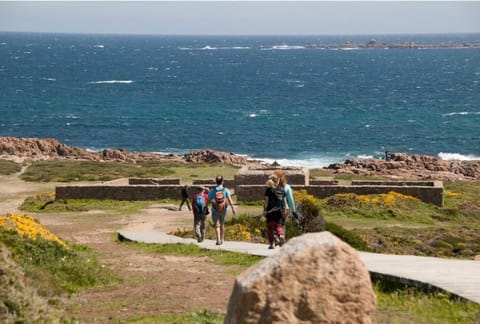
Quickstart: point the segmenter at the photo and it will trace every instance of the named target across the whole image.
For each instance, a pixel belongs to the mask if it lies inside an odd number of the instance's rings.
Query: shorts
[[[220,212],[215,209],[212,208],[212,219],[213,223],[217,223],[217,221],[224,225],[226,218],[227,209],[225,209],[222,211],[220,211]]]

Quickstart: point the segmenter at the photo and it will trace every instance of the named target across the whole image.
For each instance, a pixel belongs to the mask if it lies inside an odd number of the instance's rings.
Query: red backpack
[[[225,208],[225,199],[224,188],[220,189],[222,190],[216,190],[215,195],[215,203],[214,203],[216,211],[223,211]]]

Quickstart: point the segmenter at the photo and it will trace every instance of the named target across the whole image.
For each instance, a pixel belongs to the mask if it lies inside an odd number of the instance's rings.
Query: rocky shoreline
[[[18,162],[44,160],[76,160],[133,163],[151,161],[169,161],[183,163],[212,163],[229,164],[237,166],[244,166],[254,162],[236,154],[216,151],[207,150],[190,152],[182,156],[174,154],[160,154],[145,152],[137,152],[127,151],[121,148],[113,149],[106,149],[97,152],[93,152],[83,148],[69,146],[52,138],[30,138],[0,137],[0,158],[11,160]]]
[[[334,173],[368,175],[377,175],[387,176],[393,178],[431,180],[446,180],[450,181],[461,180],[480,180],[480,160],[471,161],[449,160],[443,160],[434,156],[400,153],[390,153],[388,160],[371,158],[348,160],[343,163],[336,163],[330,165],[326,168],[334,171]]]
[[[97,152],[89,151],[83,148],[69,146],[55,139],[0,137],[0,158],[19,162],[45,160],[78,160],[133,163],[151,161],[167,161],[183,163],[197,163],[228,164],[236,166],[260,165],[259,161],[249,160],[242,156],[232,153],[209,150],[194,151],[183,155],[169,154],[165,155],[145,152],[133,152],[122,149],[107,149]],[[390,153],[388,160],[371,158],[347,160],[343,163],[332,164],[324,168],[331,170],[336,174],[378,175],[401,179],[442,180],[480,180],[480,161],[447,161],[432,156],[401,153]]]

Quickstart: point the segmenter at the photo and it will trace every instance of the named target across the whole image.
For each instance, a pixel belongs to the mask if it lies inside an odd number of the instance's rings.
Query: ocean
[[[319,167],[357,157],[383,157],[385,151],[432,155],[447,159],[480,159],[480,48],[445,48],[423,49],[399,48],[369,49],[350,47],[323,49],[311,45],[325,45],[353,43],[364,44],[372,39],[389,44],[406,42],[443,44],[480,43],[480,34],[458,35],[411,35],[230,37],[210,36],[97,35],[22,33],[0,33],[0,136],[55,138],[68,145],[97,150],[108,148],[123,148],[127,150],[182,154],[195,150],[209,149],[231,152],[270,162],[275,160],[281,164]]]

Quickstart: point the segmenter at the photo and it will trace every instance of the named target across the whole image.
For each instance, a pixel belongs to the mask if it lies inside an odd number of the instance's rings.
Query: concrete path
[[[381,276],[423,288],[436,288],[480,304],[480,261],[449,259],[403,255],[395,255],[358,252],[371,274],[375,276]],[[220,246],[215,245],[215,241],[209,240],[199,243],[193,239],[185,239],[160,232],[118,232],[118,239],[146,243],[191,243],[207,249],[213,249],[224,250],[261,256],[271,256],[280,250],[269,250],[267,244],[262,244],[234,241],[226,241]]]

